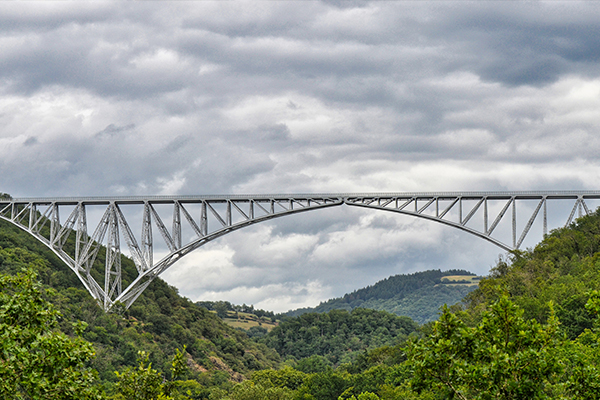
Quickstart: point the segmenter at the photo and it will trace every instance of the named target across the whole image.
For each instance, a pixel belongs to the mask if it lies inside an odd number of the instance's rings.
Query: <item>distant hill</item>
[[[308,313],[324,313],[337,309],[350,311],[359,307],[389,312],[401,316],[407,316],[421,324],[437,319],[439,308],[444,304],[452,305],[461,302],[466,295],[477,287],[480,278],[468,271],[462,270],[431,270],[405,275],[395,275],[364,288],[357,290],[342,297],[329,300],[313,308],[303,308],[287,312],[286,315],[293,317]]]

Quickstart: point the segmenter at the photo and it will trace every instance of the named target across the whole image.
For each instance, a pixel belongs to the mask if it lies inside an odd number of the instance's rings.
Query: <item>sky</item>
[[[580,1],[456,1],[330,1],[321,1],[17,2],[0,2],[0,191],[16,197],[216,194],[600,189],[600,2]],[[314,305],[396,274],[435,269],[461,268],[486,275],[503,251],[490,243],[447,226],[388,213],[339,207],[286,217],[246,228],[213,241],[182,259],[161,276],[191,300],[224,300],[279,312]]]

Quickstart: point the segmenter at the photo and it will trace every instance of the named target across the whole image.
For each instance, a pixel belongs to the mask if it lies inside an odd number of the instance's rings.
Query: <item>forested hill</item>
[[[276,352],[249,339],[244,333],[228,326],[213,313],[178,295],[177,290],[160,279],[155,279],[124,314],[106,313],[99,307],[75,275],[48,249],[31,236],[5,221],[0,220],[0,273],[14,274],[29,266],[33,266],[44,286],[53,288],[56,294],[51,300],[62,314],[61,331],[73,333],[72,321],[82,320],[88,325],[82,336],[93,344],[97,354],[91,365],[98,371],[102,382],[110,388],[110,384],[116,380],[115,372],[137,365],[136,360],[138,351],[149,352],[153,367],[168,373],[171,359],[176,350],[186,347],[191,377],[202,383],[208,398],[210,388],[231,381],[240,381],[249,371],[279,366],[280,358]],[[125,280],[130,280],[137,274],[132,260],[122,257],[122,272]],[[97,258],[103,258],[103,248]]]
[[[371,286],[357,290],[342,297],[329,300],[314,308],[304,308],[287,312],[287,316],[297,316],[311,312],[324,313],[334,309],[351,310],[359,307],[390,312],[400,316],[408,316],[420,324],[437,319],[440,307],[444,304],[452,305],[458,303],[471,291],[475,289],[478,278],[473,273],[462,270],[431,270],[406,275],[396,275],[380,281]]]
[[[482,279],[477,289],[470,293],[466,299],[469,312],[476,313],[490,303],[497,300],[504,294],[509,294],[515,303],[524,310],[524,317],[535,319],[542,322],[546,320],[552,302],[563,331],[573,340],[587,329],[593,329],[596,316],[585,306],[593,292],[600,290],[600,207],[594,214],[579,219],[568,227],[555,230],[531,251],[516,251],[504,260],[499,262],[491,271],[489,277]]]
[[[358,308],[349,312],[342,310],[332,310],[325,314],[308,313],[282,322],[265,336],[261,337],[259,341],[276,350],[283,357],[291,356],[302,364],[302,359],[309,358],[314,361],[319,355],[327,365],[336,364],[353,361],[358,354],[378,347],[395,345],[402,342],[412,333],[418,331],[418,325],[408,317],[401,317],[382,311]]]

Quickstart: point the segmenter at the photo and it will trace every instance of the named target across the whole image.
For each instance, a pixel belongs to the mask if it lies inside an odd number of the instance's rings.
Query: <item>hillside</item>
[[[371,286],[357,290],[342,297],[329,300],[313,308],[304,308],[287,312],[287,316],[298,316],[310,312],[323,313],[338,309],[350,311],[359,307],[388,312],[401,316],[407,316],[421,324],[437,319],[440,307],[445,304],[452,305],[460,302],[470,292],[475,289],[479,278],[467,271],[461,270],[451,270],[442,272],[438,269],[405,275],[396,275],[380,281]]]
[[[470,293],[466,299],[469,313],[475,314],[488,303],[496,300],[507,292],[524,311],[525,316],[543,322],[548,317],[549,303],[553,303],[558,317],[561,323],[561,328],[571,339],[575,338],[587,329],[592,329],[595,316],[584,307],[593,290],[600,290],[600,209],[593,214],[579,219],[570,226],[555,230],[531,251],[517,251],[498,263],[491,271],[489,277],[482,279],[477,289]]]
[[[49,250],[29,235],[8,223],[0,220],[0,273],[16,273],[30,265],[34,266],[44,286],[51,287],[57,292],[51,300],[63,314],[61,330],[72,334],[71,321],[81,320],[89,324],[82,337],[93,343],[97,353],[93,366],[110,392],[111,383],[116,379],[114,372],[136,364],[137,352],[141,350],[149,353],[153,367],[168,373],[171,359],[177,348],[187,348],[190,377],[199,381],[204,387],[209,388],[230,381],[239,381],[252,370],[276,367],[279,363],[280,357],[276,352],[251,340],[243,333],[226,325],[216,315],[178,295],[177,290],[160,279],[154,280],[127,312],[122,314],[106,313],[98,306],[73,273]],[[135,268],[132,261],[122,257],[122,271],[124,275],[134,275]]]

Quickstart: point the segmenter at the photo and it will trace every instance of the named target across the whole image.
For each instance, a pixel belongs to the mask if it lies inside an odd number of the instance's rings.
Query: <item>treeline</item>
[[[399,315],[408,316],[418,323],[423,324],[436,320],[439,316],[440,308],[445,304],[451,305],[460,303],[465,296],[475,289],[477,286],[461,285],[449,285],[437,284],[434,286],[426,286],[405,295],[382,300],[376,299],[370,299],[360,304],[361,307],[377,310],[384,310]]]
[[[475,274],[465,270],[452,269],[447,271],[435,270],[431,270],[404,275],[395,275],[380,281],[371,286],[366,287],[345,295],[342,299],[348,303],[358,300],[366,301],[373,298],[380,299],[387,299],[406,294],[418,289],[428,286],[432,286],[441,283],[443,277],[455,275],[474,276]]]

